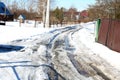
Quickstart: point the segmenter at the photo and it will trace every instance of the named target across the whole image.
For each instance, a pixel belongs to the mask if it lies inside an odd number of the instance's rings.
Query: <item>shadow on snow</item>
[[[18,51],[24,48],[23,46],[19,46],[11,45],[6,45],[0,44],[0,53],[9,52],[14,51]]]

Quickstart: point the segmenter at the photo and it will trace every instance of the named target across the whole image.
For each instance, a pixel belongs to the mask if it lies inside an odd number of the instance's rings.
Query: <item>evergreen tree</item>
[[[61,25],[62,25],[62,23],[64,19],[64,15],[63,8],[59,9],[58,6],[53,12],[55,17],[57,20],[57,22],[58,20]]]

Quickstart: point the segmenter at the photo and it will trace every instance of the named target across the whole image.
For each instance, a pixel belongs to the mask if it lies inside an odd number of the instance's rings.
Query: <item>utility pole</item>
[[[50,0],[47,0],[47,6],[46,15],[45,24],[45,28],[49,28],[49,22],[50,10]]]
[[[47,1],[43,2],[43,19],[42,17],[43,21],[43,27],[45,27],[45,25],[46,19],[45,21],[46,17],[46,2]]]

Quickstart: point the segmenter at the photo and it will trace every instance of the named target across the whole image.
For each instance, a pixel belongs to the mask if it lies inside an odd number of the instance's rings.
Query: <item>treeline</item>
[[[22,15],[20,14],[25,15],[26,19],[32,20],[35,19],[35,18],[37,14],[36,12],[29,12],[26,10],[19,9],[15,12],[14,13],[11,9],[12,14],[14,15],[14,19],[18,19],[19,15]]]
[[[47,1],[48,0],[2,0],[2,2],[4,2],[8,8],[10,10],[13,15],[14,13],[14,18],[17,19],[20,14],[24,14],[26,17],[26,19],[35,19],[36,15],[37,17],[40,16],[38,17],[43,17],[44,13],[45,15],[45,11],[47,4],[46,5]],[[51,4],[54,8],[53,3],[54,5],[55,0],[51,0]]]
[[[16,1],[18,0],[13,0],[13,2],[10,2],[10,0],[3,0],[3,1],[12,13],[13,15],[14,13],[14,18],[17,19],[20,14],[24,14],[25,15],[27,19],[34,19],[36,16],[43,17],[43,14],[45,14],[44,9],[45,7],[46,9],[46,0],[33,0],[25,1],[27,0],[22,0]],[[64,20],[69,21],[67,20],[72,21],[76,19],[76,15],[75,14],[77,13],[77,9],[72,7],[69,9],[62,8],[56,7],[58,8],[51,9],[50,12],[50,16],[51,20],[50,18],[51,21],[56,20],[54,21],[62,22]],[[55,4],[55,0],[51,0],[51,6],[54,7],[53,5]]]
[[[26,0],[21,0],[19,1],[13,0],[12,4],[9,0],[5,0],[4,2],[8,8],[9,8],[12,13],[13,15],[14,13],[14,19],[17,19],[20,14],[22,14],[26,16],[26,19],[33,20],[35,20],[36,16],[37,17],[43,18],[39,20],[44,20],[44,15],[46,14],[45,12],[46,4],[46,0],[30,0],[26,2]],[[79,13],[76,8],[72,7],[68,9],[63,8],[62,6],[62,8],[56,7],[58,8],[54,8],[50,10],[50,24],[60,24],[62,25],[64,23],[77,21],[79,17]],[[52,1],[51,4],[52,7],[55,7],[53,6],[52,5],[55,4],[55,0],[51,0]]]
[[[62,25],[64,23],[65,24],[75,22],[77,21],[77,23],[80,17],[79,16],[80,11],[79,13],[76,8],[72,7],[68,9],[62,8],[64,7],[60,8],[57,7],[57,8],[51,11],[50,20],[51,24],[57,24],[58,23]]]
[[[89,6],[88,11],[90,20],[94,20],[100,18],[109,18],[116,19],[120,19],[120,0],[96,0],[96,4],[92,5]]]
[[[36,16],[42,17],[43,19],[43,15],[45,14],[45,11],[44,11],[46,7],[46,0],[28,0],[30,1],[25,0],[21,0],[17,1],[18,0],[11,0],[14,2],[12,2],[9,0],[2,0],[8,7],[13,14],[14,14],[14,18],[17,19],[20,14],[24,14],[26,17],[26,19],[35,19]],[[89,5],[89,9],[88,7],[87,11],[89,19],[90,20],[95,20],[99,18],[105,18],[120,19],[120,0],[96,0],[96,3],[93,5]],[[64,22],[69,22],[78,21],[79,23],[80,19],[78,18],[82,18],[81,15],[79,17],[79,13],[76,8],[64,9],[66,8],[57,8],[59,7],[56,8],[51,10],[50,13],[50,20],[51,24],[56,23],[60,23],[62,24]],[[55,4],[55,0],[51,0],[51,4],[53,8]]]
[[[12,2],[9,0],[2,0],[14,15],[14,18],[17,19],[20,14],[24,14],[26,17],[26,19],[33,20],[35,20],[36,17],[42,18],[38,20],[42,20],[44,23],[45,17],[43,16],[47,13],[45,12],[46,6],[46,1],[48,0],[28,0],[30,1],[26,0],[12,0]],[[50,24],[61,24],[61,25],[65,23],[65,24],[67,23],[69,24],[77,22],[78,23],[82,21],[85,21],[85,22],[89,20],[88,19],[88,15],[87,18],[86,17],[86,11],[82,13],[82,16],[81,14],[76,8],[72,7],[68,9],[63,8],[65,7],[59,8],[60,7],[54,8],[53,7],[55,6],[52,6],[56,4],[54,3],[58,1],[55,0],[51,0],[51,4],[52,8],[50,11]],[[91,6],[89,9],[89,12],[93,10],[92,9],[95,7]],[[93,20],[95,18],[92,18],[91,14],[90,16]],[[85,19],[83,18],[87,19],[87,20],[83,20]],[[95,12],[90,12],[93,13]]]
[[[26,2],[26,0],[22,0],[16,1],[18,0],[13,0],[12,2],[9,0],[2,0],[2,3],[3,1],[14,16],[15,19],[17,19],[20,14],[24,14],[26,17],[26,19],[34,19],[34,18],[38,13],[37,14],[37,9],[36,4],[37,6],[37,0],[30,0]]]

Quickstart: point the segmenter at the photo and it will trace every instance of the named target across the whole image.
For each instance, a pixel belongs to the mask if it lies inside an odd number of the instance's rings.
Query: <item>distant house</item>
[[[69,22],[74,22],[79,21],[80,16],[80,12],[75,11],[73,12],[64,12],[64,19]]]
[[[21,23],[25,23],[24,22],[26,18],[26,16],[22,14],[17,18],[19,19]]]
[[[87,10],[84,10],[80,12],[80,21],[83,22],[88,22],[89,21],[89,17],[88,12]]]
[[[3,2],[0,2],[0,20],[5,21],[13,20],[13,14],[11,14],[11,13],[8,9]]]
[[[81,11],[80,15],[83,19],[84,18],[88,17],[88,11],[87,10],[82,10],[84,11]]]

